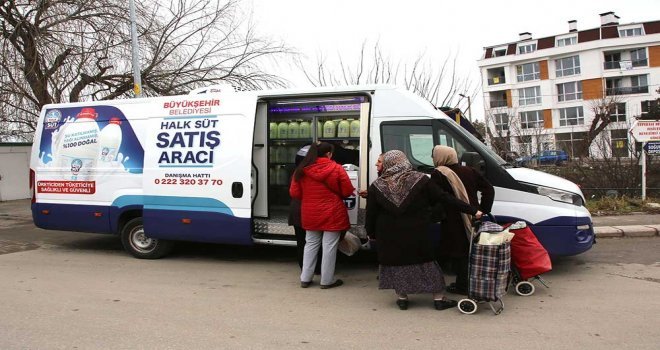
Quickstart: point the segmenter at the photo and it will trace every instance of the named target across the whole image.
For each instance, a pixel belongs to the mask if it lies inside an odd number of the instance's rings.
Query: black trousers
[[[304,249],[306,242],[306,231],[301,227],[293,225],[294,229],[296,238],[297,248],[297,258],[299,266],[302,270],[303,259],[304,253]],[[322,253],[322,249],[319,249],[318,257],[317,262],[315,269],[315,274],[320,274],[321,268]]]

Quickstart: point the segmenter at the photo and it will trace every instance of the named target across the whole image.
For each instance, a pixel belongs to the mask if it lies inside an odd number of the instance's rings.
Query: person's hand
[[[358,193],[359,196],[363,198],[367,198],[368,192],[367,190],[360,190]]]
[[[482,212],[478,210],[476,214],[473,216],[477,219],[481,219],[483,215],[483,212]]]

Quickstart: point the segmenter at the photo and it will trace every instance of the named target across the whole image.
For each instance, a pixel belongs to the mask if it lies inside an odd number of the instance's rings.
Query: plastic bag
[[[500,232],[481,232],[479,238],[478,244],[483,245],[499,245],[507,242],[511,242],[514,236],[515,235],[507,229]]]
[[[344,238],[339,242],[338,246],[338,250],[344,254],[348,256],[352,256],[360,249],[361,243],[360,239],[356,236],[350,232],[346,232]]]

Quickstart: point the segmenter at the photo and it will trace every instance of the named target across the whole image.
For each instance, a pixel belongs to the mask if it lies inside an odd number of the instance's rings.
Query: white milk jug
[[[111,118],[108,125],[103,128],[100,133],[99,140],[100,155],[99,160],[105,162],[110,162],[115,160],[118,154],[121,145],[122,139],[121,122],[119,118]]]
[[[350,122],[345,119],[342,119],[338,124],[338,126],[337,137],[342,138],[348,138],[350,134]]]
[[[323,138],[332,138],[336,137],[336,124],[333,120],[329,120],[324,123],[323,128]]]

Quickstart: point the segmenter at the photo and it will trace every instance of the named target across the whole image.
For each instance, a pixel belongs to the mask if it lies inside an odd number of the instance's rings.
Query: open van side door
[[[143,215],[145,232],[148,237],[164,239],[235,244],[252,244],[251,193],[251,164],[256,102],[256,94],[229,93],[217,95],[195,95],[163,99],[163,113],[149,119],[144,166],[144,206]]]

